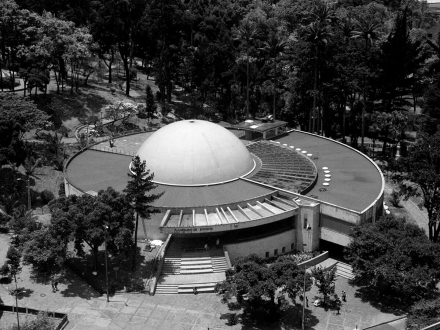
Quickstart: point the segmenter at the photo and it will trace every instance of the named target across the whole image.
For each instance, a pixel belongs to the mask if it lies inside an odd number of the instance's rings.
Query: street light
[[[304,265],[304,270],[303,289],[303,302],[302,321],[302,330],[306,329],[305,328],[305,308],[306,300],[307,300],[305,292],[306,292],[306,270],[307,268],[305,264]],[[311,233],[311,227],[308,223],[306,230],[307,230],[309,243],[310,244],[311,236],[310,231]],[[311,246],[310,245],[310,250],[311,250]],[[304,246],[306,245],[305,243]]]
[[[105,257],[106,275],[106,288],[107,298],[107,302],[109,302],[109,294],[108,277],[108,268],[107,251],[107,234],[108,226],[106,225],[104,225],[105,235]]]

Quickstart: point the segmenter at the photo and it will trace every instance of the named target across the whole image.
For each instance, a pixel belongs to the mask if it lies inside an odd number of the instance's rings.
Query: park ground
[[[53,294],[49,282],[34,277],[30,266],[25,266],[18,280],[18,286],[24,289],[18,303],[21,306],[44,310],[68,313],[69,321],[66,329],[134,329],[186,329],[190,330],[213,329],[300,329],[299,320],[300,306],[293,306],[283,314],[282,320],[277,324],[257,324],[252,320],[243,315],[241,310],[235,310],[233,305],[221,304],[221,297],[214,294],[184,295],[161,295],[151,296],[143,294],[117,294],[111,297],[109,302],[72,273],[66,272],[60,280],[59,291]],[[313,306],[314,297],[318,295],[315,286],[308,294],[310,305],[306,310],[311,322],[311,328],[319,330],[344,330],[363,329],[372,325],[393,320],[405,313],[395,306],[382,304],[379,299],[357,292],[355,286],[350,285],[346,279],[338,277],[335,290],[338,294],[343,290],[347,292],[347,302],[343,304],[340,314],[333,310]],[[65,143],[75,143],[74,130],[88,116],[103,113],[105,106],[119,101],[135,103],[134,97],[139,97],[141,88],[134,89],[132,97],[126,97],[122,91],[117,91],[116,95],[112,95],[105,83],[90,82],[88,87],[81,86],[80,91],[71,95],[68,87],[60,96],[55,94],[55,86],[52,81],[47,99],[57,98],[64,104],[63,125],[70,129],[69,137],[65,139]],[[49,189],[58,197],[58,186],[62,179],[62,174],[46,166],[38,169],[35,175],[35,184],[32,188],[38,191]],[[417,222],[422,228],[427,228],[426,214],[418,208],[414,201],[401,202],[401,208],[389,208],[394,212],[406,216],[409,221]],[[9,294],[10,284],[0,284],[0,303],[15,305],[14,297]],[[0,266],[4,261],[10,238],[7,234],[0,234]],[[0,329],[6,328],[16,320],[14,315],[3,313],[0,317]],[[230,313],[238,313],[241,322],[231,327],[227,324]],[[146,83],[157,90],[153,82],[141,74],[139,84],[144,91]],[[43,208],[36,208],[34,214],[45,214],[49,212]],[[389,198],[391,187],[387,186],[385,190],[385,201]]]
[[[69,322],[65,329],[79,330],[126,329],[158,330],[163,329],[201,330],[216,329],[300,329],[299,320],[301,313],[301,305],[293,306],[284,313],[280,322],[273,324],[258,323],[242,314],[241,310],[235,308],[234,304],[229,305],[221,303],[221,297],[215,294],[161,295],[151,296],[144,294],[133,294],[127,293],[110,296],[110,302],[106,302],[106,297],[98,294],[71,273],[67,273],[60,279],[59,292],[53,293],[50,284],[45,284],[32,278],[31,268],[25,266],[19,277],[18,285],[26,290],[19,300],[19,306],[67,313]],[[311,323],[309,329],[324,330],[348,330],[359,329],[398,318],[403,313],[398,307],[382,305],[379,299],[356,293],[356,288],[348,283],[346,279],[338,277],[336,283],[336,292],[339,293],[343,290],[347,292],[347,299],[338,315],[336,310],[313,306],[314,297],[319,297],[315,286],[308,292],[309,306],[305,312]],[[0,296],[4,304],[14,305],[15,301],[8,291],[8,285],[2,284],[0,288]],[[9,238],[6,234],[0,234],[0,264],[4,261]],[[16,322],[12,313],[4,313],[0,320],[0,329],[4,329],[8,322]],[[241,320],[237,325],[229,326],[228,320],[231,313],[236,313]]]

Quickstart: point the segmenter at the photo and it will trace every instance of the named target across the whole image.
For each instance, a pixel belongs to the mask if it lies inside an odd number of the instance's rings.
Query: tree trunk
[[[92,249],[93,252],[94,266],[96,272],[98,269],[98,247],[95,247],[95,245]]]
[[[72,66],[71,73],[71,88],[70,92],[72,96],[73,95],[74,81],[74,75],[73,68]]]
[[[247,64],[247,82],[246,99],[246,119],[249,119],[249,47],[248,45],[247,52],[247,61],[246,66]]]
[[[126,88],[125,92],[126,96],[129,96],[130,88],[130,72],[128,64],[128,59],[126,58],[124,59],[123,60],[124,64],[124,68],[126,77]]]
[[[60,75],[57,76],[56,72],[54,69],[54,74],[57,87],[57,94],[60,94]]]
[[[89,86],[87,85],[88,81],[88,80],[91,74],[95,72],[94,71],[93,69],[89,74],[86,75],[84,83],[84,86]]]
[[[318,46],[316,45],[315,44],[316,50],[315,64],[314,71],[314,88],[313,103],[313,107],[310,113],[309,122],[309,132],[314,133],[315,127],[315,122],[314,115],[316,107],[316,96],[317,90],[318,70],[318,54],[319,56],[318,50]],[[313,116],[313,121],[312,119]]]
[[[134,240],[133,258],[132,266],[132,270],[133,272],[136,268],[136,264],[137,246],[137,238],[138,226],[138,222],[139,214],[136,212],[135,233]]]

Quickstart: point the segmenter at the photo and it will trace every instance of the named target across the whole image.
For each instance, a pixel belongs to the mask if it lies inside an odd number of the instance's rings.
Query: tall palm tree
[[[331,25],[337,21],[337,18],[333,9],[329,8],[327,4],[322,1],[318,1],[311,11],[307,12],[303,20],[309,24],[303,25],[301,31],[302,39],[307,42],[311,43],[315,49],[314,80],[313,107],[309,112],[309,132],[315,132],[315,120],[312,120],[312,113],[316,112],[317,105],[318,79],[320,48],[327,44],[331,36],[333,35],[331,31]],[[317,130],[319,131],[319,118]],[[318,116],[320,116],[320,112],[318,112]]]
[[[270,33],[268,41],[264,41],[264,47],[261,49],[273,58],[274,63],[273,84],[273,118],[276,119],[276,89],[277,67],[277,59],[279,54],[283,52],[287,42],[286,38],[281,37],[275,32]]]
[[[41,158],[36,158],[34,154],[30,148],[30,146],[27,146],[26,151],[26,157],[24,160],[23,167],[24,167],[27,179],[27,195],[28,199],[27,210],[30,211],[31,209],[31,202],[30,183],[30,176],[34,174],[36,169],[40,164],[42,160]]]
[[[312,120],[312,112],[314,113],[317,107],[318,79],[318,68],[320,53],[320,48],[324,45],[328,43],[328,39],[332,36],[329,25],[324,22],[314,21],[306,26],[302,26],[302,38],[303,40],[312,44],[315,50],[314,69],[314,83],[313,102],[313,106],[309,113],[309,132],[315,132],[315,120]]]
[[[379,39],[379,31],[381,24],[373,20],[361,17],[356,18],[355,28],[352,33],[352,37],[356,39],[356,38],[363,39],[365,43],[364,60],[366,64],[367,62],[369,51],[375,40]],[[366,75],[364,75],[363,100],[363,105],[361,119],[361,147],[364,147],[365,123],[365,114],[367,105],[366,98]]]
[[[233,35],[235,40],[240,40],[245,45],[246,51],[246,60],[247,80],[246,103],[246,118],[249,118],[249,51],[252,43],[259,34],[259,29],[255,23],[246,18],[241,23],[239,27],[233,29]]]

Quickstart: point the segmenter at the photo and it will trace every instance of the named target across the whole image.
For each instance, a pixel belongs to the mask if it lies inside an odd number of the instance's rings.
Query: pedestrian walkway
[[[429,223],[428,216],[426,210],[420,210],[420,208],[413,202],[409,199],[406,201],[402,200],[400,203],[408,212],[414,220],[419,226],[420,228],[424,229],[427,236],[429,232],[429,228],[428,223]],[[387,184],[385,186],[385,194],[389,195],[393,192],[393,188]]]

